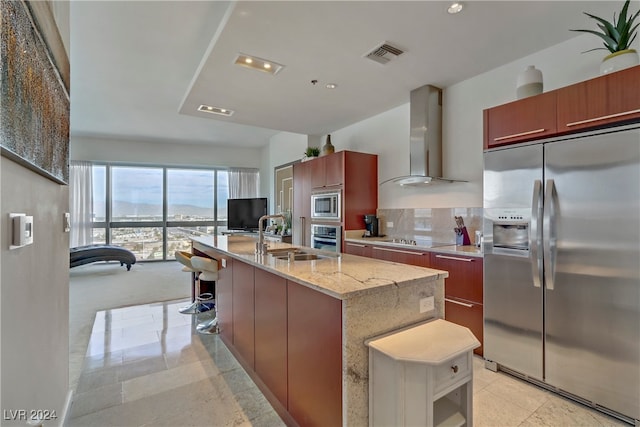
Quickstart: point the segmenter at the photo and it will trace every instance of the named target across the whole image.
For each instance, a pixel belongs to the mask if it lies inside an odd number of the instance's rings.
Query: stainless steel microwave
[[[325,192],[321,193],[316,193],[311,195],[311,218],[317,220],[335,220],[339,221],[341,218],[341,196],[340,192]]]

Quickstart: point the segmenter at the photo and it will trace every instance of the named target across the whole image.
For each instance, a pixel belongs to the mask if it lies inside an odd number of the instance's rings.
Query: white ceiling
[[[585,11],[610,19],[622,1],[466,1],[462,13],[450,16],[446,11],[450,2],[432,1],[193,1],[72,1],[70,8],[71,46],[71,135],[133,140],[166,141],[259,148],[280,130],[320,136],[408,102],[410,90],[426,84],[448,86],[579,35],[568,28],[595,28],[594,22],[581,13]],[[274,76],[232,64],[239,52],[283,63],[285,68]],[[385,40],[406,52],[384,66],[363,56]],[[235,110],[234,116],[224,117],[195,111],[201,103]],[[337,83],[337,89],[327,90],[326,83]]]

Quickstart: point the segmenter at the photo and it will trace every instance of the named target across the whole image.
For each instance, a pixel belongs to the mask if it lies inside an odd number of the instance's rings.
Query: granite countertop
[[[309,261],[293,261],[281,260],[269,254],[264,255],[255,253],[256,239],[248,236],[193,236],[192,241],[222,252],[232,257],[271,272],[285,278],[290,279],[331,296],[343,300],[357,296],[426,280],[433,281],[448,277],[448,272],[439,270],[367,258],[348,254]],[[268,242],[270,250],[297,247],[290,244],[277,242]],[[304,247],[300,249],[310,252],[324,253],[313,249]]]
[[[413,245],[392,242],[390,237],[363,237],[354,235],[354,233],[350,233],[345,237],[344,241],[365,244],[374,244],[377,246],[385,246],[410,250],[424,251],[444,253],[455,255],[462,255],[478,257],[483,257],[482,249],[472,245],[459,246],[454,244],[448,245],[443,245],[439,244],[432,246],[421,245],[419,240]]]

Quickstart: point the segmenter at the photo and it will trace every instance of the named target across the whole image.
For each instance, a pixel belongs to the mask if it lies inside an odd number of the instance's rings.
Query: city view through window
[[[229,187],[228,174],[226,170],[135,166],[93,165],[93,244],[112,244],[124,247],[132,251],[139,261],[173,259],[175,250],[190,250],[189,235],[212,234],[226,230]]]

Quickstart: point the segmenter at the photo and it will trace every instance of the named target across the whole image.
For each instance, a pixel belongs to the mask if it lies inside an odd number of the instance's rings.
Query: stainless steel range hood
[[[419,186],[439,182],[466,182],[442,176],[442,90],[432,85],[425,85],[410,92],[410,175],[396,177],[383,181],[380,185],[390,182],[405,186]]]

